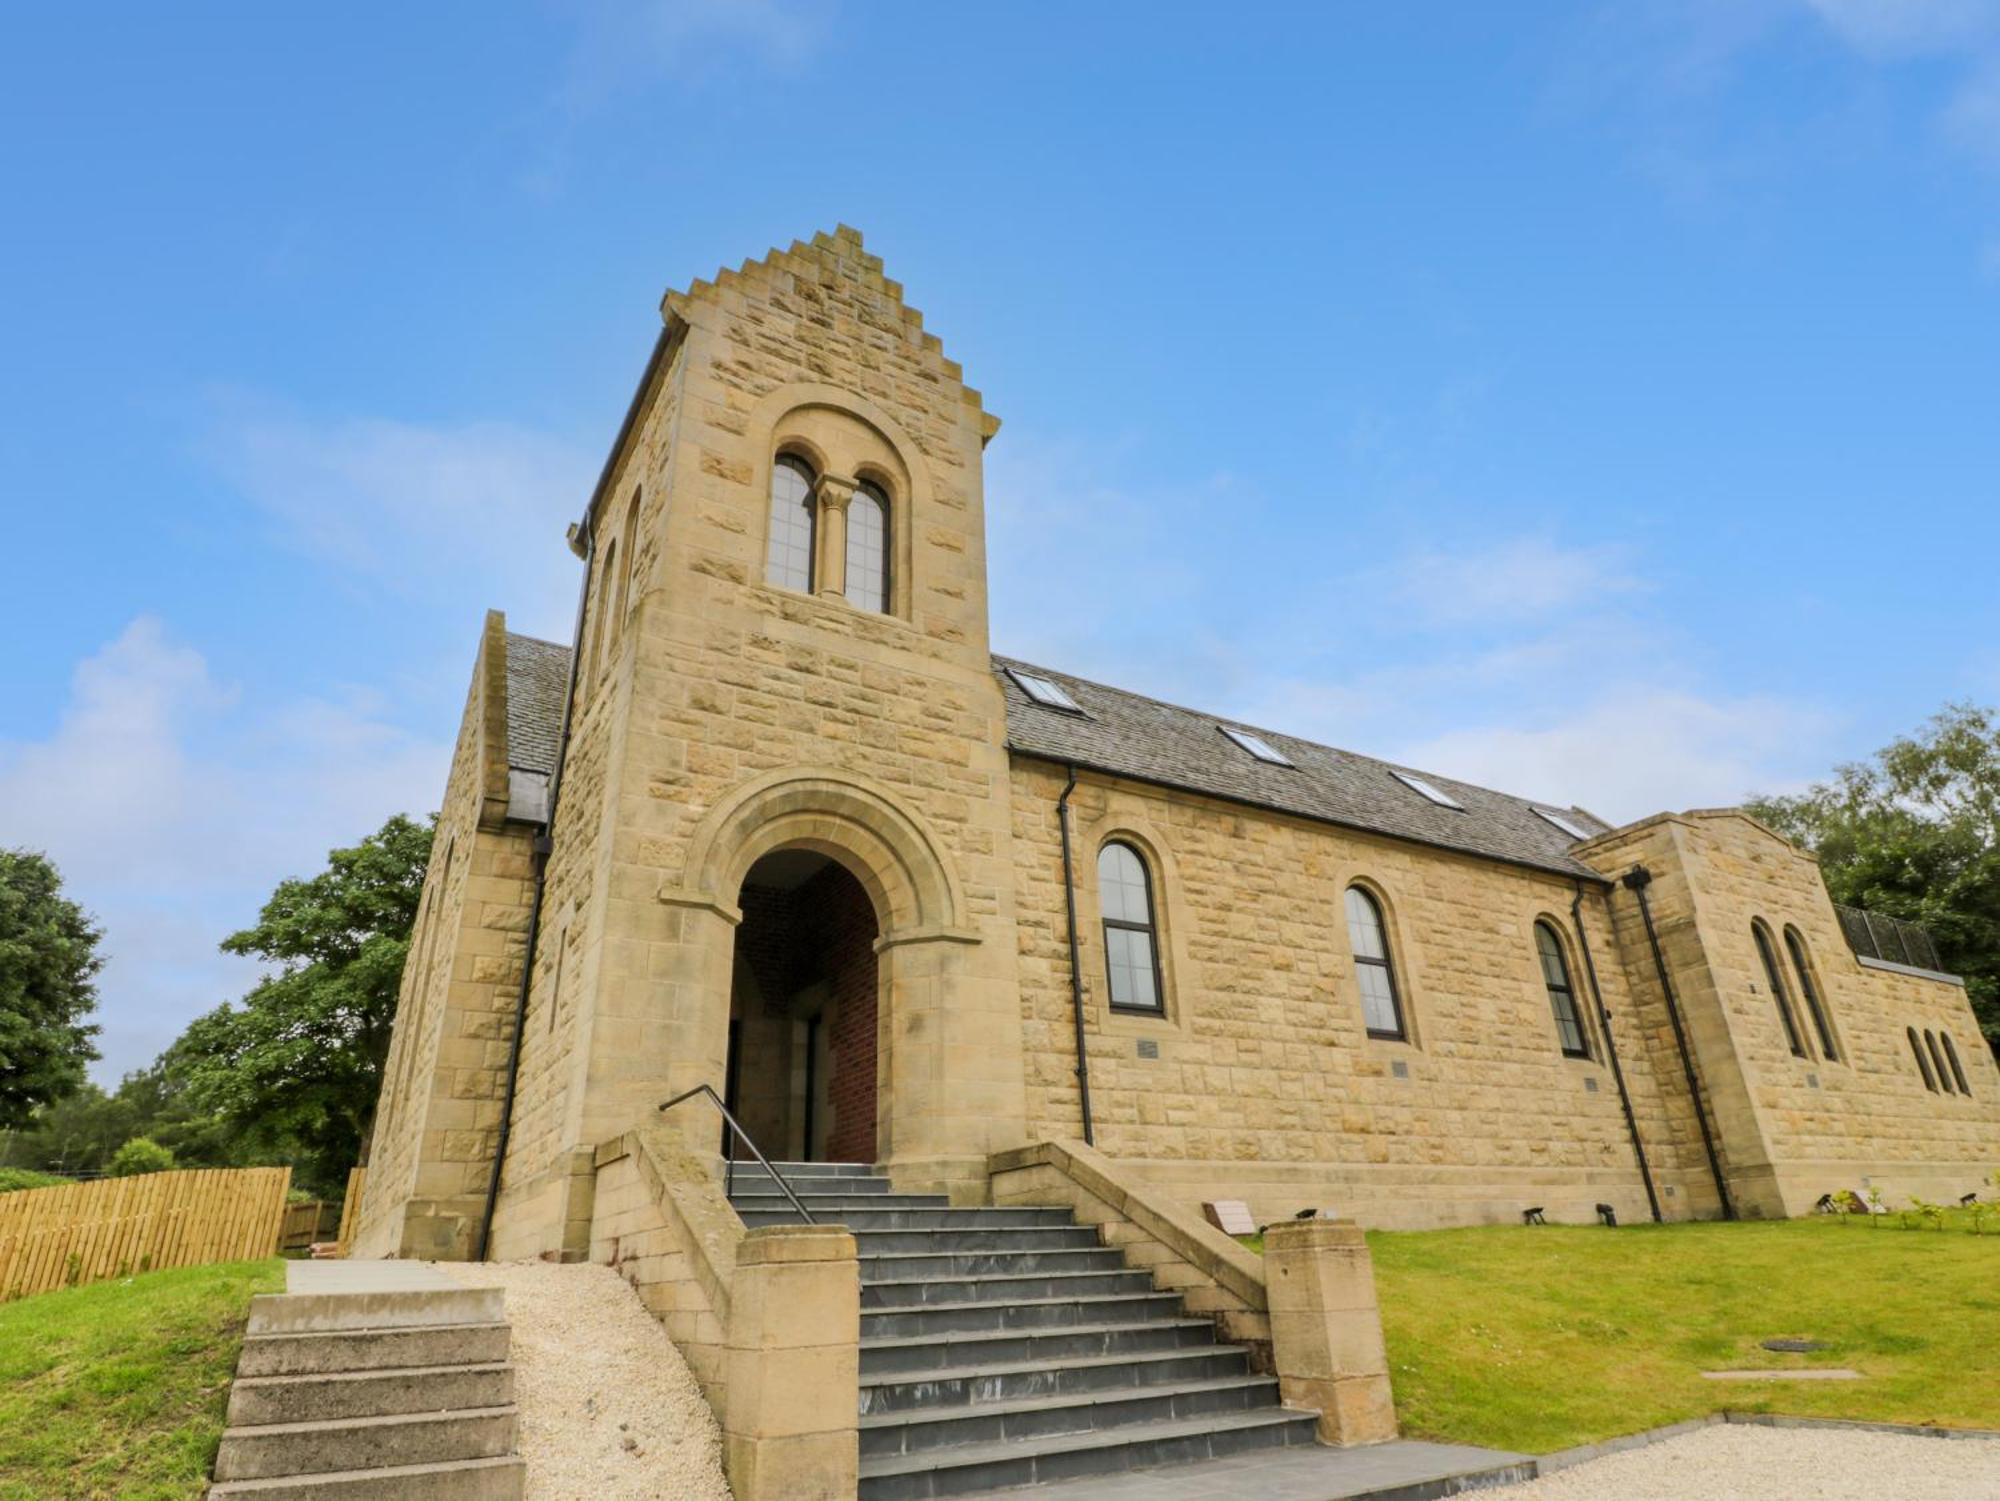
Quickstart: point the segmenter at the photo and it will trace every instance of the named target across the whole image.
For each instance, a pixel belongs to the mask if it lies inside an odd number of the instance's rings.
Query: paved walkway
[[[1340,1501],[1472,1475],[1490,1475],[1487,1486],[1531,1477],[1534,1472],[1527,1456],[1474,1447],[1415,1441],[1400,1441],[1355,1449],[1312,1447],[1271,1450],[1179,1467],[1159,1468],[1024,1488],[994,1495],[1018,1496],[1023,1501]],[[1449,1494],[1441,1489],[1423,1495]]]

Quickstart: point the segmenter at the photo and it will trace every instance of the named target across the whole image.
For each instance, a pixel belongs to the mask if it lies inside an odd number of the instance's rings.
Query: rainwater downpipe
[[[1662,1222],[1663,1215],[1642,1142],[1631,1098],[1618,1055],[1612,1031],[1611,1016],[1603,1001],[1582,912],[1584,887],[1580,879],[1576,882],[1571,910],[1573,921],[1598,1017],[1606,1054],[1619,1095],[1629,1134],[1654,1223]]]
[[[1068,779],[1057,803],[1067,920],[1069,961],[1076,1058],[1075,1074],[1078,1082],[1083,1141],[1094,1146],[1094,1132],[1090,1100],[1088,1063],[1078,937],[1069,807],[1070,798],[1077,784],[1075,765],[1067,765]]]
[[[552,837],[582,660],[591,571],[594,559],[596,507],[586,517],[579,540],[573,531],[571,547],[584,561],[574,624],[571,655],[556,756],[552,767],[543,819],[532,843],[533,887],[528,917],[520,983],[515,1004],[498,1135],[473,1260],[486,1261],[512,1126],[522,1045],[546,886],[548,861],[553,847]]]
[[[1701,1137],[1724,1219],[1735,1220],[1737,1216],[1725,1182],[1686,1032],[1663,951],[1650,909],[1647,890],[1653,878],[1646,867],[1638,865],[1622,879],[1622,884],[1636,895],[1668,1014],[1671,1022]]]

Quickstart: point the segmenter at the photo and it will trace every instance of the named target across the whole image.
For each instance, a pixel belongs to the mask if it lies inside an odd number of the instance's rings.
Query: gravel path
[[[1785,1501],[1993,1501],[2000,1496],[2000,1440],[1949,1440],[1833,1429],[1779,1429],[1729,1423],[1584,1463],[1532,1482],[1493,1491],[1496,1501]]]
[[[719,1430],[689,1369],[663,1328],[616,1272],[602,1265],[530,1263],[445,1265],[445,1269],[468,1285],[502,1286],[511,1327],[519,1420],[519,1448],[526,1465],[526,1501],[731,1501],[721,1467]]]

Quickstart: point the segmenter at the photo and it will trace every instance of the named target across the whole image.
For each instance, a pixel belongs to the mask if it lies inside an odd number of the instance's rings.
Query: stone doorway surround
[[[877,1160],[901,1188],[950,1193],[956,1202],[982,1202],[987,1194],[986,1160],[996,1133],[1025,1134],[1020,1027],[1010,951],[1004,952],[970,918],[964,889],[933,835],[885,788],[851,771],[821,767],[772,772],[743,786],[709,810],[689,843],[682,881],[664,881],[656,894],[669,919],[670,942],[653,969],[671,1008],[675,1041],[659,1084],[662,1097],[724,1077],[741,889],[752,868],[767,855],[790,848],[823,854],[846,869],[867,893],[877,915]],[[691,1112],[683,1126],[692,1149],[713,1149],[712,1123]]]

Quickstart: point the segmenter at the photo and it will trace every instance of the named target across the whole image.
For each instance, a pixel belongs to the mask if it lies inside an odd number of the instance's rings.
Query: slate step
[[[525,1464],[518,1455],[479,1459],[224,1482],[211,1486],[206,1494],[210,1501],[520,1501],[524,1494]]]
[[[934,1498],[1223,1457],[1258,1449],[1314,1442],[1316,1416],[1276,1406],[1241,1412],[1209,1414],[1192,1420],[1173,1420],[1029,1440],[1005,1439],[950,1448],[861,1458],[859,1501],[925,1501]]]
[[[985,1411],[988,1404],[1238,1378],[1251,1375],[1245,1347],[1212,1345],[1205,1348],[1159,1350],[1073,1358],[970,1365],[864,1379],[859,1396],[862,1417],[953,1407]]]
[[[865,1457],[959,1447],[986,1442],[1028,1440],[1156,1422],[1189,1420],[1218,1414],[1277,1408],[1276,1378],[1260,1376],[1232,1376],[1110,1391],[1088,1391],[1064,1395],[865,1415],[859,1418],[860,1453]]]
[[[1099,1251],[1105,1249],[1095,1229],[1089,1226],[963,1227],[869,1229],[848,1225],[856,1240],[858,1253],[865,1259],[895,1255],[982,1252],[1019,1255],[1039,1251],[1076,1250]]]
[[[1184,1312],[1178,1295],[1147,1289],[1095,1293],[1071,1291],[1035,1297],[1019,1294],[985,1299],[972,1292],[953,1299],[870,1306],[864,1289],[860,1321],[863,1340],[934,1337],[948,1334],[1038,1332],[1094,1324],[1154,1322],[1181,1316]]]
[[[833,1214],[857,1210],[940,1210],[951,1208],[949,1197],[943,1194],[893,1193],[885,1182],[878,1190],[857,1192],[853,1183],[842,1184],[839,1191],[815,1192],[803,1185],[794,1185],[798,1196],[817,1220],[824,1222]],[[791,1209],[790,1201],[774,1187],[747,1191],[739,1184],[728,1200],[740,1212],[744,1209]]]
[[[885,1231],[1072,1227],[1072,1212],[1065,1208],[1012,1207],[1008,1208],[877,1208],[872,1202],[865,1208],[847,1208],[840,1210],[837,1221],[855,1232]],[[740,1199],[733,1202],[746,1227],[800,1223],[800,1216],[787,1205],[777,1208],[748,1206]],[[810,1205],[816,1218],[825,1219],[816,1204]]]
[[[876,1281],[862,1280],[859,1301],[864,1314],[870,1310],[974,1302],[1009,1302],[1084,1298],[1096,1295],[1145,1293],[1153,1287],[1146,1272],[1114,1270],[1094,1271],[1068,1270],[1019,1275],[997,1273],[948,1277],[920,1272],[912,1278]]]
[[[510,1329],[506,1321],[387,1329],[358,1329],[252,1336],[245,1338],[237,1369],[238,1378],[310,1374],[448,1365],[482,1365],[506,1362],[510,1350]]]
[[[502,1407],[514,1402],[513,1368],[506,1363],[478,1365],[453,1365],[239,1378],[232,1385],[227,1412],[228,1426],[240,1427],[410,1413]]]
[[[978,1365],[1061,1360],[1109,1355],[1135,1355],[1158,1350],[1216,1348],[1214,1324],[1206,1319],[1175,1318],[1140,1322],[1087,1324],[1043,1330],[1039,1329],[960,1332],[865,1339],[860,1346],[860,1373],[864,1380]]]
[[[224,1430],[215,1465],[215,1480],[244,1480],[407,1465],[433,1465],[450,1461],[502,1457],[514,1451],[517,1411],[509,1405],[478,1409],[233,1427]]]
[[[773,1160],[772,1165],[787,1181],[796,1177],[854,1177],[887,1180],[875,1164],[832,1162],[786,1162]],[[739,1157],[735,1161],[735,1175],[739,1182],[747,1175],[768,1179],[763,1167],[752,1158]]]
[[[901,1282],[918,1278],[948,1279],[1044,1276],[1063,1273],[1128,1272],[1121,1254],[1116,1249],[1102,1247],[1094,1243],[1055,1249],[877,1252],[861,1257],[859,1273],[864,1288],[871,1283]]]

